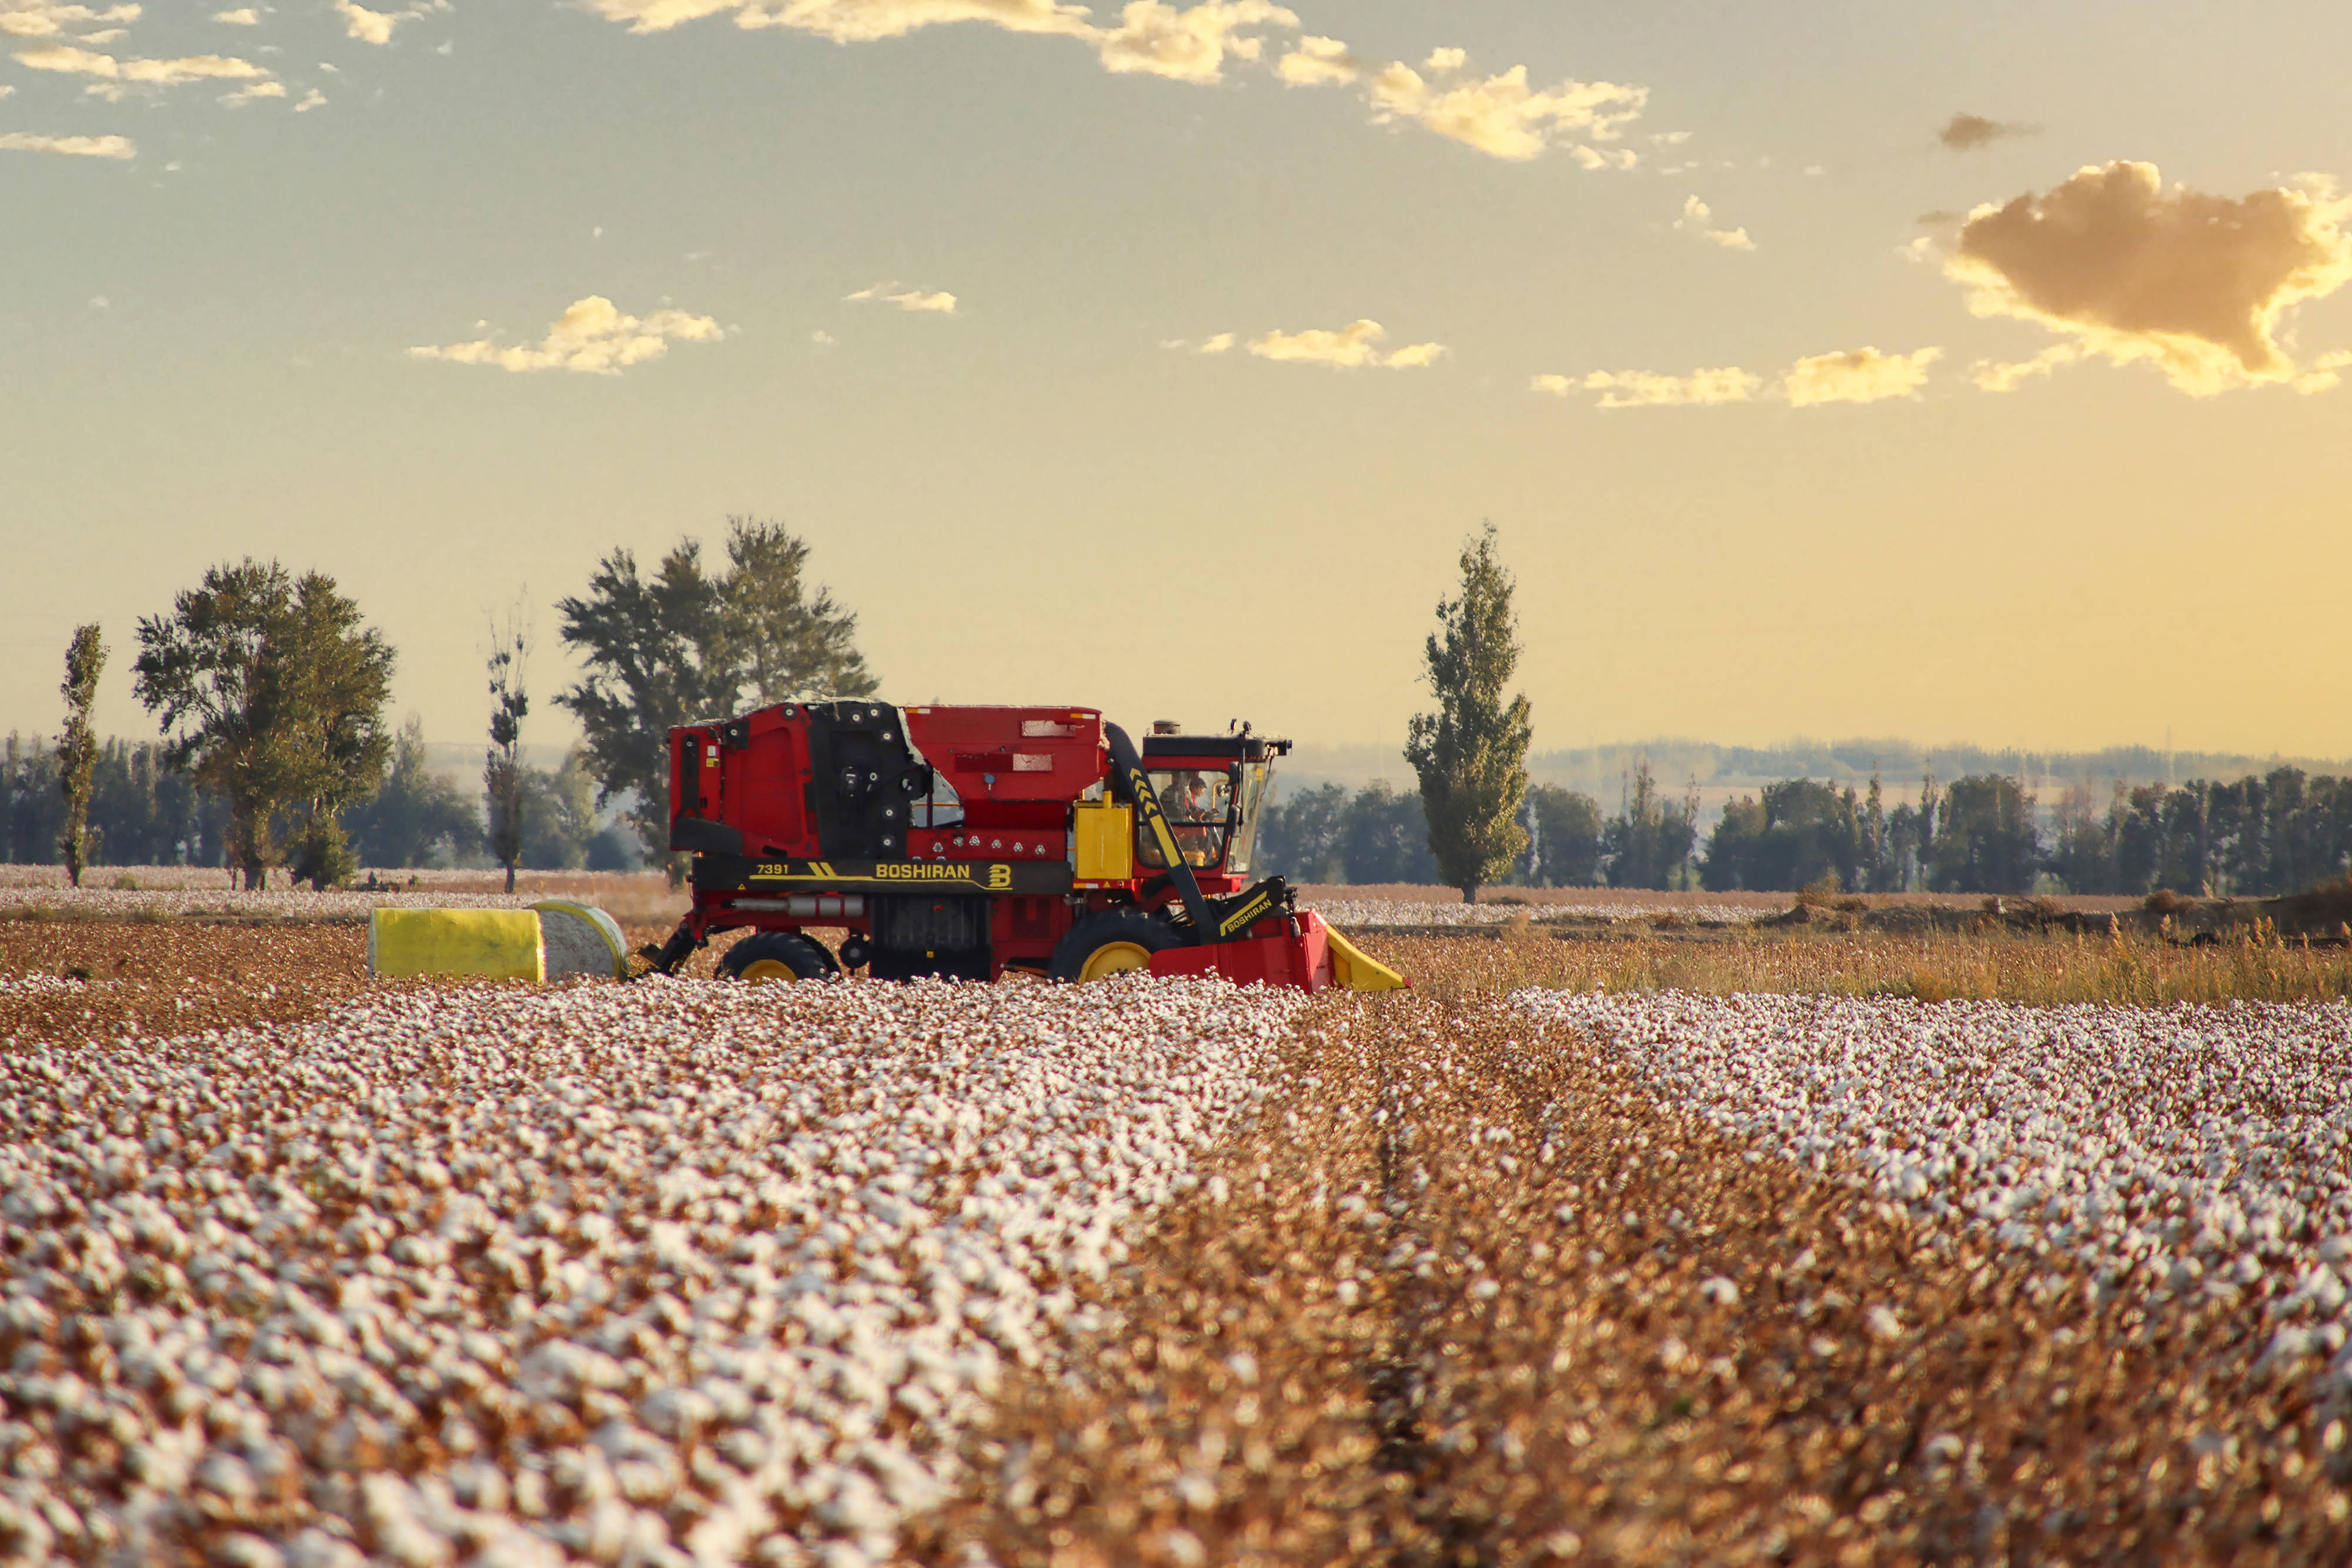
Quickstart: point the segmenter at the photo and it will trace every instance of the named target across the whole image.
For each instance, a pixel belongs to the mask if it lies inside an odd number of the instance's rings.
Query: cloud
[[[1712,227],[1713,216],[1710,207],[1696,194],[1686,198],[1682,215],[1673,225],[1677,229],[1725,248],[1741,250],[1754,250],[1756,246],[1744,226],[1727,230]]]
[[[272,74],[265,68],[241,58],[211,55],[163,59],[135,58],[123,59],[66,44],[21,51],[16,57],[19,63],[35,69],[96,78],[86,91],[116,100],[130,88],[166,88],[203,79],[268,80]]]
[[[1279,78],[1289,86],[1344,85],[1354,82],[1362,73],[1362,65],[1339,39],[1307,35],[1291,51],[1282,57],[1276,68]]]
[[[1733,366],[1696,370],[1687,376],[1676,377],[1633,371],[1591,372],[1577,382],[1559,375],[1537,376],[1531,389],[1564,397],[1578,390],[1602,393],[1596,406],[1606,410],[1634,407],[1710,405],[1750,401],[1763,385],[1762,378]]]
[[[418,0],[404,9],[392,12],[379,12],[356,4],[353,0],[333,0],[333,9],[344,19],[348,37],[378,47],[390,45],[395,26],[405,21],[420,18],[435,11],[445,11],[450,8],[448,0]]]
[[[324,95],[318,89],[314,88],[308,90],[303,99],[293,105],[293,112],[299,113],[307,112],[323,105],[328,101]]]
[[[52,0],[0,0],[0,35],[19,37],[58,37],[93,27],[116,27],[136,21],[142,13],[139,5],[122,5],[101,10],[77,4],[57,4]]]
[[[260,99],[285,98],[287,90],[283,84],[274,79],[256,83],[222,97],[220,102],[228,107],[242,107],[250,102]]]
[[[1235,345],[1235,333],[1223,332],[1212,336],[1200,346],[1198,352],[1204,355],[1219,355],[1228,351]]]
[[[839,43],[866,42],[898,37],[925,26],[977,21],[1016,32],[1098,37],[1084,6],[1055,4],[1054,0],[585,0],[588,8],[611,20],[625,22],[637,33],[661,31],[713,16],[733,12],[737,26],[748,29],[778,26],[810,32]]]
[[[412,358],[493,366],[513,372],[554,370],[614,376],[624,368],[666,355],[670,341],[716,342],[727,336],[713,319],[672,309],[659,309],[642,319],[623,314],[605,297],[590,296],[572,303],[551,328],[547,337],[537,344],[500,347],[488,339],[441,347],[413,347],[407,351]]]
[[[371,10],[348,0],[334,0],[333,8],[344,19],[349,37],[377,46],[384,46],[390,43],[394,27],[409,16],[404,13],[386,13]]]
[[[1386,336],[1385,329],[1373,320],[1360,319],[1339,330],[1310,329],[1293,334],[1276,329],[1248,343],[1251,355],[1275,361],[1324,364],[1334,369],[1381,368],[1405,369],[1428,367],[1448,351],[1444,345],[1433,342],[1411,345],[1384,355],[1377,348]]]
[[[1979,361],[1971,368],[1971,378],[1980,390],[1996,394],[2012,392],[2028,381],[2049,377],[2057,368],[2077,361],[2084,350],[2074,343],[2057,344],[2027,361],[2011,362]]]
[[[1966,287],[1974,314],[2029,320],[2069,340],[2073,349],[2116,362],[2152,361],[2180,391],[2203,397],[2243,385],[2292,381],[2300,372],[2275,338],[2284,315],[2298,303],[2329,295],[2352,277],[2352,239],[2342,228],[2352,206],[2315,178],[2305,189],[2268,188],[2235,199],[2165,186],[2152,163],[2119,162],[2083,169],[2050,193],[1975,209],[1960,229],[1946,265],[1947,275]]]
[[[215,13],[212,18],[215,23],[242,26],[257,26],[260,21],[257,11],[250,6],[229,10],[225,10]]]
[[[1275,56],[1267,48],[1269,34],[1299,28],[1297,13],[1271,0],[1127,0],[1114,26],[1098,26],[1087,6],[1052,0],[577,0],[584,8],[639,33],[659,32],[709,18],[728,16],[739,28],[790,27],[845,44],[895,38],[924,27],[974,22],[1017,33],[1065,37],[1091,46],[1105,69],[1202,84],[1222,81],[1230,60],[1261,66],[1292,87],[1342,86],[1366,80],[1375,123],[1412,122],[1496,157],[1522,162],[1580,135],[1571,152],[1585,169],[1633,167],[1639,155],[1630,150],[1592,147],[1615,140],[1622,124],[1640,117],[1647,89],[1568,79],[1548,91],[1531,90],[1524,65],[1479,80],[1432,86],[1467,65],[1465,49],[1437,47],[1417,69],[1399,60],[1375,74],[1338,38],[1307,34]]]
[[[89,136],[57,136],[23,132],[0,133],[0,151],[20,151],[128,161],[136,155],[135,142],[121,135]]]
[[[1297,15],[1266,0],[1205,0],[1181,11],[1158,0],[1133,0],[1123,8],[1121,26],[1100,38],[1098,48],[1103,66],[1114,73],[1146,73],[1180,80],[1204,83],[1220,80],[1226,56],[1254,61],[1261,58],[1263,39],[1243,29],[1270,26],[1297,28]]]
[[[1779,391],[1793,407],[1804,407],[1833,402],[1872,402],[1893,398],[1915,396],[1927,381],[1929,366],[1942,356],[1940,348],[1928,347],[1906,355],[1885,355],[1874,347],[1800,358],[1783,378]]]
[[[1936,132],[1937,141],[1948,150],[1961,152],[1977,150],[2000,140],[2038,134],[2041,127],[2028,123],[1999,121],[1966,112],[1956,112],[1948,121]]]
[[[1594,371],[1579,378],[1554,373],[1533,376],[1529,390],[1565,399],[1579,392],[1599,392],[1598,408],[1704,406],[1779,398],[1799,408],[1835,402],[1869,402],[1915,395],[1927,379],[1927,367],[1941,357],[1941,349],[1929,347],[1903,355],[1882,354],[1874,346],[1802,358],[1767,389],[1766,377],[1735,367],[1705,368],[1681,377],[1638,371]]]
[[[1547,93],[1530,90],[1525,66],[1439,92],[1409,66],[1397,61],[1372,79],[1370,93],[1378,123],[1409,120],[1495,157],[1514,161],[1531,160],[1561,137],[1580,132],[1601,141],[1614,139],[1621,124],[1637,118],[1646,101],[1647,89],[1566,80]],[[1580,148],[1586,168],[1621,162],[1589,148]],[[1622,163],[1633,161],[1631,152],[1622,154]]]
[[[919,288],[903,288],[894,280],[873,285],[845,297],[847,302],[876,301],[893,304],[908,312],[953,314],[957,308],[957,296],[944,291],[927,292]]]
[[[2341,371],[2352,367],[2352,351],[2336,350],[2323,355],[2295,379],[2293,384],[2297,392],[2308,395],[2332,390],[2342,383]]]

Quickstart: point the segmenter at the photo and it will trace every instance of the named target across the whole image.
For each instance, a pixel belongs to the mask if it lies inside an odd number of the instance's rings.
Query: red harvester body
[[[984,981],[1018,968],[1062,980],[1089,980],[1136,968],[1168,975],[1221,975],[1238,983],[1387,989],[1408,983],[1358,951],[1295,899],[1281,877],[1251,878],[1255,841],[1272,764],[1290,744],[1248,732],[1187,736],[1158,725],[1139,750],[1097,710],[1073,707],[937,706],[899,708],[869,701],[778,704],[736,718],[686,726],[670,732],[671,848],[692,853],[692,908],[653,962],[666,972],[719,931],[753,930],[721,959],[721,971],[751,980],[822,977],[845,966],[890,979],[938,975]],[[845,931],[837,955],[807,934],[818,928]]]

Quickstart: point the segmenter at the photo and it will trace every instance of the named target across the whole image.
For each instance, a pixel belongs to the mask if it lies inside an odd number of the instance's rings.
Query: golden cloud
[[[394,27],[408,17],[406,14],[377,12],[358,5],[352,0],[334,0],[333,9],[344,19],[349,37],[377,46],[384,46],[390,43]]]
[[[908,312],[953,314],[957,308],[957,297],[951,293],[904,287],[895,281],[886,281],[870,286],[844,298],[848,302],[877,301],[895,305]]]
[[[2083,169],[2050,193],[1975,209],[1959,230],[1945,270],[1969,291],[1969,306],[1977,315],[2026,319],[2068,339],[2074,354],[2099,354],[2116,363],[2152,361],[2180,390],[2200,397],[2251,384],[2293,381],[2300,372],[2275,338],[2283,318],[2295,304],[2331,294],[2352,277],[2352,241],[2341,226],[2351,206],[2316,180],[2306,189],[2267,188],[2233,199],[2164,185],[2152,163],[2117,162]]]
[[[1261,57],[1264,40],[1244,29],[1274,26],[1295,29],[1299,20],[1295,14],[1266,0],[1205,0],[1181,11],[1158,0],[1133,0],[1123,8],[1121,26],[1102,36],[1097,47],[1104,67],[1114,73],[1144,73],[1196,83],[1220,80],[1226,56],[1255,61]]]
[[[56,45],[19,52],[15,58],[28,68],[94,78],[88,92],[116,100],[130,88],[166,88],[203,79],[267,80],[272,74],[262,67],[240,58],[211,55],[163,59],[139,58],[125,59],[69,45]]]
[[[1713,214],[1709,205],[1695,194],[1686,198],[1681,217],[1675,221],[1674,227],[1727,249],[1754,250],[1757,246],[1743,226],[1730,229],[1720,229],[1713,226]]]
[[[0,35],[19,37],[58,37],[81,29],[126,26],[141,16],[142,8],[137,5],[121,5],[100,11],[85,5],[71,4],[57,4],[52,0],[0,0]]]
[[[785,27],[850,44],[892,38],[931,26],[975,22],[1018,33],[1066,37],[1090,45],[1106,69],[1199,83],[1222,81],[1228,60],[1264,65],[1289,86],[1348,85],[1364,79],[1369,68],[1338,38],[1307,34],[1270,57],[1267,35],[1298,28],[1298,16],[1273,0],[1196,0],[1189,5],[1160,0],[1127,0],[1116,26],[1099,26],[1087,6],[1052,0],[578,0],[584,8],[640,33],[660,32],[706,18],[729,15],[740,28]],[[1648,89],[1603,82],[1564,81],[1548,91],[1533,90],[1524,65],[1486,78],[1432,86],[1466,66],[1466,51],[1451,47],[1433,49],[1418,70],[1400,60],[1372,76],[1368,90],[1376,123],[1412,122],[1496,157],[1524,162],[1563,141],[1579,164],[1589,169],[1633,167],[1639,156],[1630,149],[1594,147],[1616,139],[1619,127],[1641,114]],[[338,5],[360,9],[355,0],[337,0]]]
[[[1855,350],[1800,358],[1781,381],[1780,391],[1792,406],[1802,407],[1832,402],[1871,402],[1892,398],[1915,396],[1927,381],[1929,366],[1942,356],[1940,348],[1927,347],[1906,355],[1885,355],[1873,346]]]
[[[1411,345],[1383,355],[1377,347],[1386,337],[1386,329],[1374,320],[1360,319],[1339,330],[1310,329],[1294,334],[1274,329],[1247,344],[1250,354],[1270,361],[1322,364],[1334,369],[1381,368],[1397,369],[1426,368],[1448,352],[1445,346],[1432,341]]]
[[[551,370],[610,375],[618,374],[621,369],[666,355],[670,341],[718,342],[727,334],[713,319],[672,309],[657,310],[642,319],[623,314],[604,297],[592,296],[576,301],[566,309],[540,343],[501,347],[488,339],[447,346],[410,348],[411,358],[495,366],[515,373]]]
[[[1083,37],[1094,34],[1086,7],[1056,4],[1054,0],[585,0],[590,9],[609,19],[625,22],[637,33],[661,31],[715,15],[733,13],[738,26],[746,29],[776,26],[814,33],[835,42],[866,42],[899,37],[925,26],[976,21],[1013,31]]]
[[[135,142],[121,135],[89,136],[58,136],[24,132],[0,133],[0,151],[20,151],[127,161],[136,155]]]
[[[1277,73],[1285,83],[1291,86],[1347,85],[1358,79],[1363,68],[1340,40],[1316,36],[1306,36],[1277,63]]]
[[[1599,82],[1565,81],[1547,93],[1529,89],[1526,67],[1440,91],[1411,67],[1397,61],[1377,75],[1370,88],[1377,121],[1409,120],[1495,157],[1514,161],[1531,160],[1565,135],[1577,132],[1602,141],[1614,138],[1621,125],[1638,117],[1646,101],[1647,89]],[[1587,168],[1615,161],[1594,153]]]

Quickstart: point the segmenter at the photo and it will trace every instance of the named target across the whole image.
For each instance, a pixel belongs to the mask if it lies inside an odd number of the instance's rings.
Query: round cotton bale
[[[618,924],[605,911],[567,900],[546,900],[531,905],[539,919],[545,956],[544,979],[553,981],[575,976],[589,976],[600,978],[626,978],[628,951]]]

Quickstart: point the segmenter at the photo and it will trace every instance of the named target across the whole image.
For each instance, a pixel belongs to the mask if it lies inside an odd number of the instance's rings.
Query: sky
[[[137,627],[215,564],[250,555],[331,574],[399,650],[394,705],[444,743],[479,736],[490,620],[531,606],[535,743],[572,733],[551,695],[573,677],[551,608],[617,547],[644,560],[749,514],[800,532],[892,701],[1068,703],[1221,729],[1231,717],[1328,744],[1402,744],[1426,635],[1465,538],[1490,520],[1515,574],[1538,749],[1676,734],[1736,744],[1859,733],[2061,750],[2132,744],[2350,756],[2352,428],[2352,119],[2343,115],[2352,14],[2340,5],[1534,4],[1534,0],[1210,0],[1081,6],[1045,0],[417,0],[407,6],[0,4],[0,726],[54,732],[70,630],[97,621],[111,647],[100,729],[152,736],[130,687]]]

